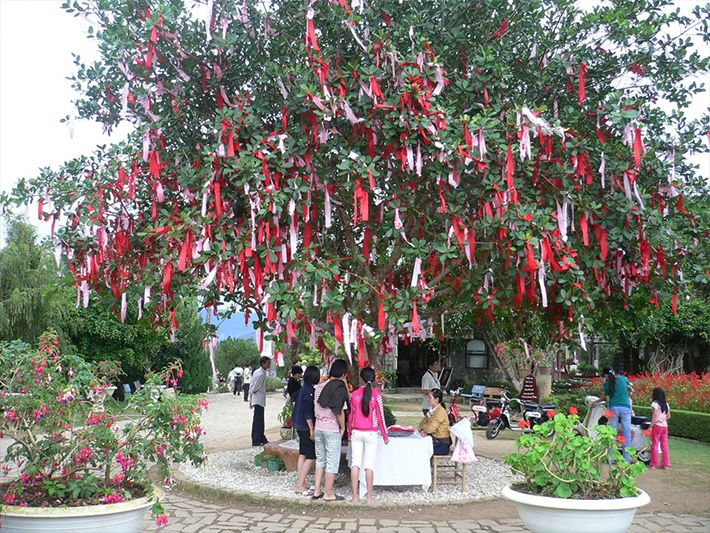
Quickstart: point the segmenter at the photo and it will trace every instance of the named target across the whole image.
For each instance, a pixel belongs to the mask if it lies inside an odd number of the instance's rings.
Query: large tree
[[[499,0],[213,1],[190,11],[181,0],[75,1],[69,9],[92,18],[102,60],[88,66],[77,59],[78,116],[102,122],[109,131],[125,118],[137,128],[127,141],[102,148],[17,187],[16,199],[40,199],[40,216],[62,221],[55,237],[68,257],[84,302],[97,285],[109,284],[122,309],[138,305],[176,324],[173,300],[197,289],[208,307],[228,301],[258,315],[258,326],[269,329],[281,344],[296,339],[298,327],[308,331],[314,344],[327,329],[364,363],[369,345],[386,351],[400,333],[413,337],[440,334],[443,314],[471,312],[480,320],[493,321],[500,308],[531,307],[555,324],[561,337],[584,329],[581,317],[614,292],[628,296],[642,286],[658,298],[675,299],[682,288],[682,260],[663,231],[664,217],[687,216],[682,195],[696,177],[685,155],[700,150],[709,121],[690,121],[683,110],[701,89],[691,77],[707,70],[708,60],[694,52],[688,35],[707,32],[708,6],[684,18],[665,0],[619,0],[583,10],[575,0],[504,2]]]
[[[57,267],[54,263],[50,249],[38,239],[35,229],[24,219],[18,217],[7,220],[7,241],[4,248],[0,249],[0,340],[11,340],[20,339],[33,344],[48,327],[52,327],[63,333],[75,332],[74,318],[76,313],[58,282]]]

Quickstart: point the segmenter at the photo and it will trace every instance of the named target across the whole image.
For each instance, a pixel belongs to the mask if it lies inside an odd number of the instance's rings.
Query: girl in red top
[[[384,409],[382,396],[378,390],[373,388],[372,384],[375,379],[375,372],[373,368],[367,367],[362,369],[360,376],[365,385],[354,391],[352,395],[349,422],[349,437],[351,449],[351,481],[354,502],[359,502],[359,480],[360,468],[366,468],[367,497],[369,504],[374,501],[373,483],[378,439],[378,430],[382,435],[386,445],[389,441],[387,429],[384,419]]]

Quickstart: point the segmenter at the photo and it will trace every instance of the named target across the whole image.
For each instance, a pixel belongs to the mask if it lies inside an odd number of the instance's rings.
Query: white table
[[[385,486],[405,486],[414,485],[421,486],[424,491],[428,490],[431,485],[431,473],[430,460],[433,454],[433,442],[431,436],[421,437],[417,432],[410,436],[402,437],[390,437],[389,444],[385,444],[383,438],[379,434],[374,475],[374,485]],[[360,495],[364,496],[367,491],[365,469],[360,468]],[[351,465],[351,450],[348,446],[347,456],[348,464]]]

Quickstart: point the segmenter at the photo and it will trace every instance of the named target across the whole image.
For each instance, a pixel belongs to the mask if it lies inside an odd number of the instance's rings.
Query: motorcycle
[[[487,427],[489,420],[498,417],[500,413],[500,409],[492,405],[490,400],[486,400],[484,397],[485,386],[478,385],[474,385],[469,393],[463,393],[461,386],[455,390],[450,390],[448,393],[454,397],[454,403],[459,397],[467,400],[472,413],[471,418],[472,426]]]
[[[631,426],[631,443],[626,446],[635,450],[637,459],[647,464],[651,461],[651,440],[647,433],[651,426],[651,424],[647,417],[634,415],[632,409]],[[588,434],[592,439],[596,437],[597,432],[596,427],[600,425],[607,425],[609,420],[605,415],[607,408],[603,399],[593,396],[587,396],[584,401],[588,407],[582,426],[578,426],[580,434]]]
[[[506,391],[501,395],[501,400],[488,401],[488,404],[494,406],[498,402],[500,406],[500,411],[499,416],[490,420],[486,432],[487,439],[491,440],[496,438],[502,429],[508,428],[512,431],[521,432],[531,432],[535,426],[543,423],[549,420],[548,411],[554,410],[554,404],[545,404],[523,401],[517,398],[508,398]],[[510,407],[511,403],[519,403],[523,424],[515,425],[511,424],[511,411]]]

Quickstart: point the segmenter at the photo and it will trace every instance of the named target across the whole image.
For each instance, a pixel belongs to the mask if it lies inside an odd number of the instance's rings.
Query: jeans
[[[660,466],[666,467],[670,467],[670,461],[668,441],[668,427],[654,424],[651,430],[651,457],[650,466],[656,468]],[[662,455],[662,462],[659,466],[658,448],[660,444]]]
[[[341,446],[342,438],[340,432],[323,431],[316,429],[315,434],[316,467],[325,469],[327,473],[338,474],[341,452]]]
[[[433,440],[433,455],[438,456],[445,456],[450,454],[450,450],[452,442],[450,438],[448,439],[444,439],[440,440],[436,439]]]
[[[264,434],[264,407],[259,405],[253,405],[253,418],[251,436],[252,442],[252,446],[260,446],[269,443]]]
[[[610,425],[619,431],[619,425],[624,437],[624,443],[622,444],[623,456],[627,462],[631,459],[625,449],[631,444],[631,410],[627,407],[615,406],[610,409],[615,413],[616,416],[609,420]]]

